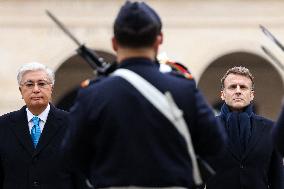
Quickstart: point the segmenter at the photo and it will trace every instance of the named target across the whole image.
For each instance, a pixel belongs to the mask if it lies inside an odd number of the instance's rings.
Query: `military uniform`
[[[100,188],[114,186],[135,186],[158,187],[166,187],[177,186],[187,188],[191,188],[193,184],[192,177],[192,167],[190,158],[187,152],[187,147],[184,139],[165,117],[132,86],[125,80],[117,76],[111,76],[102,79],[90,86],[80,91],[78,97],[74,106],[71,110],[71,124],[69,132],[65,142],[69,145],[72,140],[72,151],[77,163],[89,178],[96,188]],[[162,92],[170,91],[179,107],[184,111],[184,117],[189,127],[197,154],[204,157],[216,154],[221,150],[224,140],[222,133],[222,128],[219,127],[211,110],[196,87],[194,80],[176,76],[169,73],[161,73],[157,65],[148,59],[140,58],[133,58],[123,61],[118,67],[128,69],[138,74],[152,84]]]

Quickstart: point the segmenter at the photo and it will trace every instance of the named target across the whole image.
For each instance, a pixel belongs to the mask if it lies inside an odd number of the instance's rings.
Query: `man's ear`
[[[161,32],[158,36],[158,41],[160,42],[160,46],[163,42],[163,33]]]
[[[223,90],[221,90],[220,96],[223,101],[225,100],[225,95]]]
[[[117,52],[118,48],[118,44],[116,39],[114,38],[116,37],[112,37],[112,47],[115,52]]]
[[[162,44],[163,42],[163,33],[161,32],[158,36],[157,34],[155,45],[158,46]]]
[[[19,88],[18,88],[21,94],[21,98],[23,99],[22,90],[20,86]]]
[[[255,91],[253,90],[252,90],[250,95],[251,97],[251,102],[253,100],[255,95]]]
[[[155,42],[153,46],[154,46],[155,51],[158,51],[159,46],[163,43],[163,35],[161,32],[160,34],[156,36],[156,38]]]

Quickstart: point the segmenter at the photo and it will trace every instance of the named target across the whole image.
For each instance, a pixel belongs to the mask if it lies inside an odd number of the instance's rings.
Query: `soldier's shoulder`
[[[102,69],[97,70],[96,73],[97,76],[91,79],[87,79],[81,82],[81,88],[86,88],[95,84],[103,80],[111,75],[111,73],[115,71],[117,67],[117,63],[115,62],[114,62],[110,64]]]
[[[179,74],[183,77],[190,80],[194,80],[193,76],[189,70],[186,66],[178,62],[169,62],[168,64],[173,68],[173,72],[177,72]]]
[[[181,78],[188,79],[186,80],[191,80],[193,81],[194,79],[191,73],[188,68],[184,65],[178,62],[171,61],[167,61],[165,62],[160,64],[160,70],[163,72],[167,72],[171,75]]]
[[[95,79],[87,79],[85,80],[80,83],[80,87],[82,88],[86,88],[90,86],[95,83]]]
[[[85,80],[81,82],[80,87],[84,89],[85,88],[87,88],[94,85],[94,84],[98,83],[104,79],[106,77],[104,76],[99,76],[99,77],[88,79]]]

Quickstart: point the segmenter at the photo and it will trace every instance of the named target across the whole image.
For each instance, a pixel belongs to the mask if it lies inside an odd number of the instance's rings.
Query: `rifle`
[[[98,56],[95,52],[88,48],[83,44],[80,43],[77,38],[75,38],[73,34],[53,15],[50,11],[46,10],[47,15],[51,18],[62,31],[73,40],[75,44],[79,46],[78,50],[77,48],[77,53],[90,65],[92,69],[96,71],[99,76],[101,75],[106,76],[108,75],[116,69],[116,64],[114,63],[109,63],[105,62],[103,58]],[[187,78],[192,79],[191,75],[185,66],[180,64],[181,63],[172,62],[172,64],[169,60],[168,65],[172,68],[170,69],[175,70],[179,72]],[[160,63],[160,61],[156,60],[157,63]]]
[[[259,26],[263,33],[271,40],[283,51],[284,51],[284,47],[280,41],[267,29],[263,26],[261,25]],[[284,66],[282,62],[272,53],[269,49],[262,45],[261,47],[265,54],[269,56],[284,73]]]
[[[116,67],[116,64],[114,63],[110,63],[106,62],[103,58],[98,56],[95,52],[90,49],[83,44],[79,42],[79,40],[59,21],[50,11],[46,10],[46,13],[67,36],[71,38],[74,43],[80,47],[76,50],[79,55],[86,61],[93,70],[97,72],[98,75],[107,75],[114,71]]]

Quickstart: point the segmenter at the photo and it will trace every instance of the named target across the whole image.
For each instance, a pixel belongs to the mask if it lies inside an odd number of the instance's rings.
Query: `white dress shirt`
[[[39,117],[40,119],[39,125],[40,127],[41,132],[42,132],[45,124],[47,120],[48,114],[50,110],[50,104],[48,104],[48,105],[44,111],[36,117]],[[31,130],[34,125],[32,119],[35,115],[32,114],[28,109],[29,108],[26,108],[28,123],[30,134],[31,132]]]

